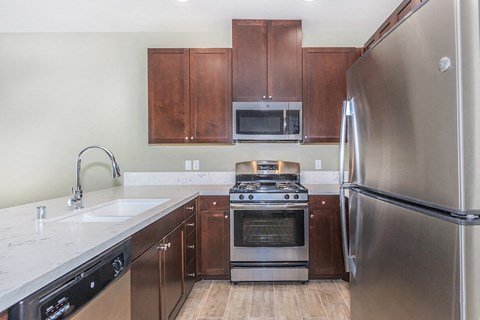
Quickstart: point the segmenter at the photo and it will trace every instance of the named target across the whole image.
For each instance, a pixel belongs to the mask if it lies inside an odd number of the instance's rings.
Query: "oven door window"
[[[284,135],[284,114],[283,110],[255,111],[257,110],[237,110],[236,119],[236,134],[257,134],[280,135]]]
[[[296,247],[305,245],[305,234],[304,225],[305,210],[234,210],[234,246],[239,247]]]

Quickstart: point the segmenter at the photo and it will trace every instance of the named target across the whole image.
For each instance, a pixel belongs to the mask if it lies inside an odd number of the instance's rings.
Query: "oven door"
[[[253,262],[257,263],[270,262],[308,262],[308,209],[307,204],[280,204],[276,205],[266,204],[231,204],[231,218],[230,222],[231,232],[230,240],[231,256],[231,262]]]

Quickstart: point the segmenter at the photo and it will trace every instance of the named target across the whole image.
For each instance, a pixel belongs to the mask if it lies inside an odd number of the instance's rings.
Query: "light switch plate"
[[[322,161],[320,160],[315,160],[315,169],[317,170],[321,170],[322,166]]]
[[[192,161],[190,160],[185,160],[185,170],[189,171],[192,170]]]

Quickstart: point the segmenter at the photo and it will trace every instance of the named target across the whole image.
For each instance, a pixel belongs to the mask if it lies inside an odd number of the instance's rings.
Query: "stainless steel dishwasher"
[[[131,240],[127,239],[65,275],[16,304],[9,311],[9,320],[58,320],[62,319],[81,320],[131,320],[130,291]]]

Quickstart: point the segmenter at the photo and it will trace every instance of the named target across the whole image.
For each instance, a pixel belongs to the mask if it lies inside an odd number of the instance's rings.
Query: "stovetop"
[[[291,193],[300,192],[307,192],[306,188],[300,184],[295,182],[272,182],[266,183],[258,182],[254,182],[248,181],[250,182],[239,182],[231,188],[230,192],[238,192],[242,193],[251,192],[293,192]]]
[[[280,161],[261,160],[263,161],[257,161],[241,162],[236,164],[236,183],[230,190],[230,201],[238,203],[255,203],[259,202],[264,203],[272,202],[277,203],[300,202],[304,202],[308,201],[308,190],[299,183],[300,171],[299,163]]]

